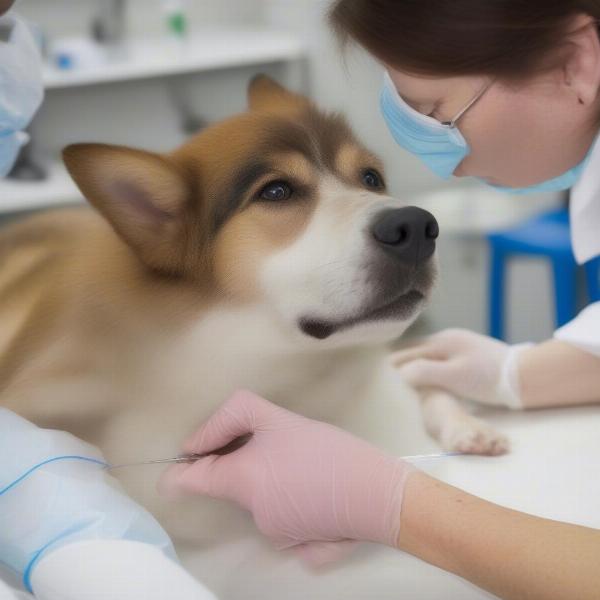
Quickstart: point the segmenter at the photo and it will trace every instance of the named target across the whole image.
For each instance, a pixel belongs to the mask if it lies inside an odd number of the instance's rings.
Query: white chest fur
[[[270,316],[258,310],[245,309],[238,311],[226,310],[213,312],[182,334],[161,340],[137,364],[138,371],[126,387],[132,397],[123,398],[120,412],[103,445],[111,460],[134,460],[176,452],[184,438],[221,404],[237,388],[247,388],[291,409],[311,417],[330,420],[344,412],[344,406],[360,400],[361,391],[372,377],[374,366],[382,353],[382,347],[319,350],[318,343],[295,343],[288,331],[278,329]]]

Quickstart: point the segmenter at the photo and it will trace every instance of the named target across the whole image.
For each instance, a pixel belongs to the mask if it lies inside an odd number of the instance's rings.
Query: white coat
[[[571,192],[571,204],[570,208],[572,245],[577,263],[583,264],[594,258],[600,256],[600,136],[596,142],[587,166],[580,179],[573,188]],[[600,301],[590,305],[585,309],[572,321],[555,332],[554,337],[593,354],[600,356]]]

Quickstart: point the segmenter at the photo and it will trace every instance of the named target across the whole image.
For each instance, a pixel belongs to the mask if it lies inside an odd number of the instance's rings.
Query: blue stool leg
[[[573,259],[568,258],[556,257],[552,261],[554,276],[555,300],[556,322],[557,328],[574,319],[577,313],[577,266]]]
[[[490,258],[489,301],[489,335],[500,340],[504,339],[505,291],[506,255],[500,250],[491,241],[490,246]]]
[[[600,258],[589,261],[585,266],[587,282],[588,296],[591,303],[600,301]]]

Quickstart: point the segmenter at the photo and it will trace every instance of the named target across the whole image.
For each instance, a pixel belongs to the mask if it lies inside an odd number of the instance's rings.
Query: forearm
[[[445,570],[452,572],[507,600],[562,600],[566,598],[597,599],[600,592],[600,531],[539,518],[501,507],[471,495],[421,473],[416,473],[409,478],[405,492],[398,548],[414,555]]]
[[[600,402],[600,358],[562,341],[552,340],[523,351],[519,359],[519,377],[521,402],[526,409],[593,403]]]

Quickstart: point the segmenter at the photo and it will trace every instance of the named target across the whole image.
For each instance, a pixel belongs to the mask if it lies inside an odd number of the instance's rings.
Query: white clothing
[[[125,540],[93,540],[70,544],[50,553],[41,560],[32,575],[31,582],[35,596],[8,586],[0,580],[0,600],[90,600],[166,600],[172,598],[179,600],[216,600],[215,596],[179,565],[170,559],[159,549],[148,544]]]
[[[591,157],[580,179],[573,188],[571,192],[571,204],[570,208],[572,245],[577,263],[583,264],[600,255],[600,135],[592,151]],[[595,355],[600,356],[600,302],[596,302],[585,309],[572,321],[555,332],[554,337]]]

